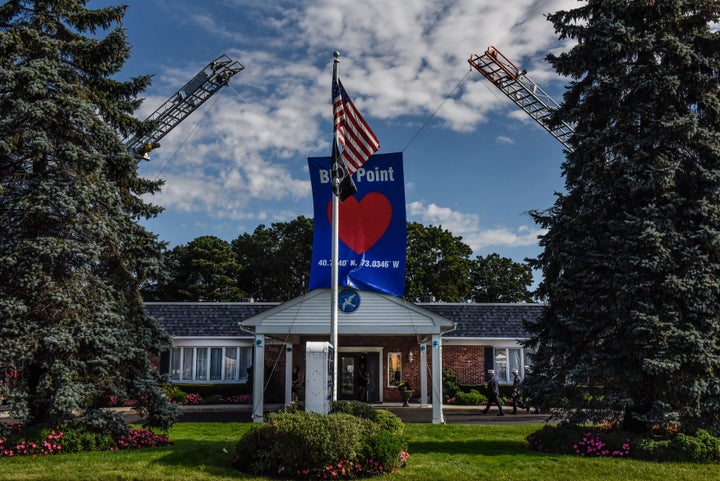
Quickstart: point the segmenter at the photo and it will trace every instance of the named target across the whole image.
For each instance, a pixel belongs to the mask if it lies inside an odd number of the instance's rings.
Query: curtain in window
[[[193,355],[194,349],[190,347],[185,347],[187,348],[183,348],[182,357],[183,358],[182,363],[183,366],[182,377],[183,380],[193,380],[193,368],[194,362]]]
[[[521,368],[522,359],[521,356],[521,349],[509,349],[509,354],[510,372],[514,369],[518,370],[518,373],[522,373],[524,371]],[[510,377],[509,382],[513,382],[513,378],[511,374]]]
[[[508,377],[508,368],[507,349],[495,349],[495,374],[499,382],[503,383],[507,383]]]
[[[223,348],[211,348],[210,353],[210,380],[222,380],[222,370],[223,358],[222,354]]]
[[[237,348],[229,347],[225,349],[225,356],[224,360],[225,368],[224,380],[235,380],[237,377]]]
[[[176,380],[180,379],[181,366],[180,361],[181,357],[181,353],[180,348],[172,348],[170,355],[170,369],[169,374],[171,379]]]
[[[197,348],[196,353],[197,358],[196,359],[195,380],[208,380],[208,348]]]

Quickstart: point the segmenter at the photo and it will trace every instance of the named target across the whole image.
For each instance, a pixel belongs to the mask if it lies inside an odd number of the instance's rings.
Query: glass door
[[[358,398],[356,379],[357,374],[356,369],[357,364],[356,360],[357,354],[353,353],[340,353],[339,387],[338,399],[343,400],[357,400]]]
[[[338,393],[338,399],[343,400],[353,400],[367,402],[376,402],[380,400],[378,375],[379,369],[379,354],[372,352],[368,353],[362,352],[341,352],[339,355],[340,369],[338,375],[339,390]]]

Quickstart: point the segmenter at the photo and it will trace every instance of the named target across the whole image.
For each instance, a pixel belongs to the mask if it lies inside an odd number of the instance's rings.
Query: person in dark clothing
[[[519,375],[518,370],[514,369],[513,368],[512,373],[514,378],[513,381],[513,386],[511,396],[511,400],[513,407],[512,414],[517,414],[518,407],[523,408],[527,408],[523,402],[522,397],[522,379]]]
[[[490,377],[487,384],[488,398],[487,404],[483,414],[488,414],[490,408],[493,403],[497,405],[499,410],[498,416],[504,416],[502,405],[500,398],[500,393],[499,386],[494,370],[489,370],[488,373]]]
[[[358,376],[358,398],[360,401],[367,402],[367,389],[369,382],[369,374],[367,371],[366,366],[362,361],[360,364]]]
[[[301,371],[298,366],[293,366],[292,375],[292,397],[293,401],[298,401],[302,400],[302,395],[304,391],[304,378]]]

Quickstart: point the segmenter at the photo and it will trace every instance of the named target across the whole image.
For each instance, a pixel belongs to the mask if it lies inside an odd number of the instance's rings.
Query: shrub
[[[137,449],[149,447],[163,446],[171,444],[167,436],[165,435],[158,435],[147,429],[131,429],[127,435],[122,436],[115,441],[115,445],[111,448],[112,450],[129,449]]]
[[[187,393],[197,393],[203,398],[214,395],[218,395],[224,397],[228,397],[240,395],[252,395],[252,383],[212,384],[190,384],[178,383],[173,385],[174,387]]]
[[[442,375],[443,389],[443,401],[446,402],[451,398],[454,398],[457,394],[462,391],[460,384],[460,378],[451,371],[447,369],[443,369]]]
[[[184,405],[198,405],[202,403],[202,398],[199,394],[195,393],[188,393],[184,401],[181,403]]]
[[[186,392],[179,389],[178,389],[173,392],[172,396],[169,396],[169,399],[179,404],[184,404],[186,399],[188,395]]]
[[[54,428],[45,428],[38,426],[32,426],[25,429],[19,425],[12,425],[2,430],[6,435],[0,435],[0,458],[24,455],[34,456],[56,454],[67,452],[76,452],[127,449],[133,449],[170,444],[167,436],[157,435],[146,429],[133,429],[129,428],[121,435],[114,437],[107,433],[102,433],[89,430],[83,425],[72,426],[66,425]]]
[[[567,423],[561,423],[555,426],[547,425],[537,431],[533,432],[526,438],[532,448],[538,451],[551,453],[564,454],[576,454],[575,450],[572,446],[582,439],[582,434],[589,428]]]
[[[366,454],[366,459],[371,462],[375,462],[379,463],[379,467],[381,472],[385,470],[390,471],[400,466],[400,455],[403,450],[403,442],[401,437],[387,431],[378,431],[369,439],[369,450]]]
[[[703,430],[699,430],[695,435],[676,433],[667,438],[659,439],[648,437],[640,437],[618,430],[574,425],[562,423],[556,426],[546,426],[528,436],[527,440],[532,448],[540,451],[561,454],[574,454],[582,456],[598,456],[629,457],[652,461],[709,463],[720,462],[720,439]]]
[[[380,424],[361,416],[355,416],[343,411],[357,410],[368,416],[369,411],[357,407],[352,403],[341,403],[333,414],[328,415],[312,412],[284,411],[270,414],[266,423],[251,427],[237,444],[233,465],[239,470],[255,474],[296,478],[319,478],[328,477],[349,479],[388,472],[402,465],[408,454],[404,454],[402,437],[395,432],[383,429]],[[397,417],[389,413],[378,415],[383,426],[390,426],[395,431],[399,429],[392,417]]]
[[[539,451],[562,454],[574,454],[582,456],[606,456],[621,457],[630,455],[631,442],[626,433],[565,423],[554,426],[545,426],[540,430],[529,435],[527,439],[531,447]]]
[[[86,414],[82,420],[82,424],[88,431],[107,434],[112,438],[116,439],[123,435],[127,435],[129,431],[129,427],[123,418],[121,414],[115,411],[103,410],[94,410]]]
[[[227,396],[219,395],[219,402],[225,404],[252,404],[252,394],[239,394],[237,395]]]
[[[60,428],[59,432],[62,433],[62,437],[58,440],[62,448],[62,452],[78,452],[89,451],[110,450],[116,443],[109,434],[104,434],[97,432],[93,432],[81,427],[73,428],[67,426]],[[59,434],[54,430],[46,429],[41,432],[41,437],[47,440],[52,439],[54,434]]]
[[[702,463],[720,462],[720,439],[703,430],[699,430],[695,436],[680,433],[668,439],[656,440],[645,438],[639,440],[634,447],[635,456],[640,459],[655,461],[672,462],[684,461]]]
[[[201,403],[207,405],[213,405],[220,404],[220,397],[218,394],[214,394],[202,399]]]
[[[720,438],[717,437],[705,430],[699,430],[696,434],[697,439],[702,442],[705,448],[705,452],[706,462],[720,462]]]
[[[471,389],[470,392],[457,392],[455,396],[455,403],[463,405],[478,405],[483,404],[487,402],[487,397],[475,389]]]
[[[332,406],[332,413],[343,413],[375,421],[377,417],[377,411],[369,404],[357,401],[335,401]]]
[[[375,421],[381,430],[389,432],[396,435],[401,436],[404,434],[404,424],[398,416],[388,410],[380,409],[374,410],[376,414],[376,418]]]
[[[628,456],[630,452],[630,443],[629,439],[624,439],[618,447],[617,442],[617,436],[613,437],[614,443],[610,442],[610,436],[604,436],[604,432],[598,430],[583,432],[582,439],[573,444],[573,449],[575,453],[581,456],[600,456],[623,457]]]

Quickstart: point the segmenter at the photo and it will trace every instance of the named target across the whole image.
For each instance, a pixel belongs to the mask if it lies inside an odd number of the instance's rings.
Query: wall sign
[[[359,306],[361,301],[359,292],[353,289],[341,289],[338,294],[338,309],[343,312],[347,313],[351,313],[355,311]]]

